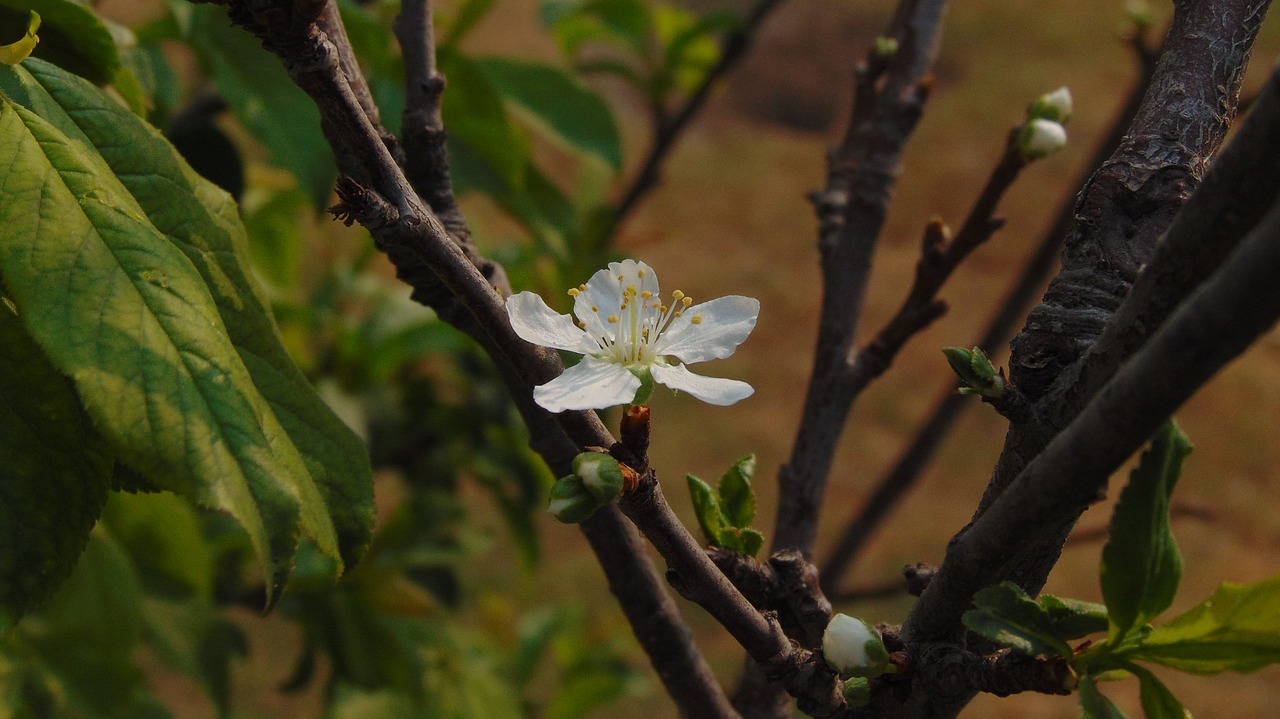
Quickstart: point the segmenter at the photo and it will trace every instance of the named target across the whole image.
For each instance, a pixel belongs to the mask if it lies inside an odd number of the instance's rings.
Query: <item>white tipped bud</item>
[[[842,675],[856,677],[873,677],[890,671],[889,657],[878,632],[859,619],[839,613],[832,617],[823,635],[823,654],[827,663]]]
[[[573,461],[574,474],[579,477],[585,489],[600,503],[612,502],[620,496],[624,485],[624,478],[618,461],[607,454],[596,452],[585,452],[576,456]]]
[[[1067,135],[1064,127],[1057,122],[1040,118],[1036,118],[1028,121],[1024,126],[1018,138],[1018,149],[1023,158],[1027,160],[1033,160],[1042,158],[1061,150],[1067,144]]]
[[[1065,125],[1071,116],[1073,107],[1071,94],[1068,88],[1064,86],[1045,94],[1034,101],[1028,111],[1028,119],[1039,118],[1053,121]]]

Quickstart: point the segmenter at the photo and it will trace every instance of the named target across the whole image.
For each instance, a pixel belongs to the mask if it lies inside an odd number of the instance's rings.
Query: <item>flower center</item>
[[[628,366],[647,366],[663,361],[658,351],[660,338],[676,318],[681,316],[694,301],[680,290],[673,291],[669,305],[664,305],[659,297],[649,290],[641,290],[623,275],[617,275],[616,280],[620,289],[621,300],[619,305],[603,317],[604,335],[594,338],[602,350],[597,357]],[[568,290],[569,295],[576,297],[587,289],[584,285]],[[693,325],[701,324],[701,316],[690,317]],[[590,310],[599,316],[602,308],[592,305]],[[639,270],[639,279],[644,280],[645,270]],[[587,330],[587,323],[580,321],[579,326]]]

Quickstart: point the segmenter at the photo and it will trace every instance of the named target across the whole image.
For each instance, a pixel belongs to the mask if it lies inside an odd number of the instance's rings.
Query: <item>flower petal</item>
[[[583,330],[576,326],[570,316],[556,313],[537,294],[525,291],[508,298],[505,306],[513,328],[517,335],[530,343],[584,354],[595,351],[597,348]]]
[[[760,305],[757,299],[741,296],[727,296],[687,308],[662,335],[655,352],[660,355],[672,355],[686,363],[692,363],[729,357],[748,336],[755,327]],[[694,317],[700,318],[699,323],[693,324]]]
[[[753,394],[754,390],[749,384],[736,380],[700,376],[689,371],[682,365],[665,365],[655,364],[650,367],[654,380],[673,389],[686,392],[698,399],[713,405],[724,406],[731,405]]]
[[[534,399],[541,406],[551,412],[558,413],[568,410],[601,409],[630,403],[641,385],[640,380],[623,366],[587,356],[580,363],[568,369],[558,377],[543,385],[534,388]]]

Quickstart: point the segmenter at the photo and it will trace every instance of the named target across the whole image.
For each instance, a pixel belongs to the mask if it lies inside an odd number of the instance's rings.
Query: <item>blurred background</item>
[[[344,595],[308,585],[306,568],[277,612],[262,618],[248,596],[218,597],[239,651],[226,651],[223,681],[180,670],[148,641],[133,652],[146,686],[178,718],[234,717],[385,716],[505,717],[508,705],[537,717],[664,717],[676,714],[634,642],[580,533],[539,513],[549,478],[524,449],[522,436],[478,352],[413,304],[362,230],[345,228],[316,211],[328,202],[323,150],[296,138],[317,136],[284,97],[254,84],[255,55],[240,66],[209,48],[226,35],[183,15],[182,3],[106,0],[95,9],[151,39],[174,74],[161,124],[189,156],[217,147],[211,169],[236,176],[258,268],[271,290],[285,341],[340,414],[373,442],[381,542]],[[886,24],[895,3],[788,0],[765,23],[750,54],[716,91],[663,165],[661,183],[617,230],[610,256],[640,258],[657,269],[666,290],[680,288],[699,299],[739,293],[761,299],[758,329],[733,358],[706,366],[705,373],[746,379],[756,396],[728,409],[659,391],[654,397],[652,458],[677,513],[694,527],[683,478],[687,472],[712,480],[742,456],[757,455],[758,528],[771,537],[776,473],[794,441],[816,330],[820,285],[814,216],[806,194],[825,184],[825,152],[842,134],[850,103],[853,67]],[[939,348],[973,344],[1065,200],[1139,75],[1124,2],[1087,0],[1050,7],[1016,0],[969,0],[951,7],[927,110],[908,147],[876,259],[862,325],[865,334],[878,328],[899,305],[912,276],[924,225],[934,215],[958,227],[1031,99],[1065,84],[1076,101],[1067,149],[1028,168],[999,206],[1007,225],[969,259],[942,291],[951,312],[909,343],[892,367],[856,403],[830,480],[816,557],[820,561],[953,379]],[[1280,413],[1280,339],[1273,333],[1206,387],[1177,416],[1196,446],[1176,496],[1191,512],[1174,523],[1187,568],[1173,613],[1199,602],[1223,581],[1253,582],[1280,572],[1279,446],[1272,423]],[[517,289],[536,289],[551,301],[599,267],[600,252],[575,260],[572,230],[589,225],[588,209],[618,198],[649,150],[653,99],[620,76],[596,73],[583,79],[610,107],[621,143],[620,173],[606,155],[540,133],[533,117],[523,151],[555,189],[543,195],[569,204],[566,222],[523,206],[539,198],[490,192],[480,163],[459,155],[463,209],[482,249],[507,263]],[[905,564],[940,562],[947,537],[967,522],[999,451],[1006,423],[975,399],[923,477],[839,585],[849,591],[893,585]],[[569,68],[565,37],[535,0],[501,0],[450,47],[449,92],[467,95],[468,59],[511,58]],[[1280,669],[1210,678],[1160,674],[1193,714],[1205,717],[1275,717],[1274,688]],[[1109,502],[1088,511],[1046,590],[1099,602],[1097,567]],[[374,94],[394,108],[395,47],[380,31],[396,3],[347,5],[349,30],[374,78]],[[1072,697],[976,699],[965,716],[1062,718],[1079,714]],[[743,659],[733,640],[697,607],[680,605],[719,676],[731,686]],[[904,593],[836,604],[838,610],[876,622],[901,622],[913,599]],[[1280,27],[1265,24],[1244,87],[1250,97],[1276,60]],[[415,713],[398,695],[405,684],[445,698],[429,713]],[[155,510],[149,498],[113,499],[107,522]],[[748,3],[695,0],[676,8],[687,15],[746,10]],[[1139,716],[1135,681],[1104,687],[1124,710]],[[1158,44],[1171,11],[1168,3],[1153,3],[1149,45]],[[446,31],[473,4],[440,3]],[[386,615],[422,619],[409,629]],[[151,571],[135,556],[144,588]],[[275,113],[285,127],[254,120]]]

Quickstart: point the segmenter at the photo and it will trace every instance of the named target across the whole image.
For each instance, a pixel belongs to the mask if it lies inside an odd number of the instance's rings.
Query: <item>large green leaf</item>
[[[29,335],[8,303],[0,298],[0,423],[0,548],[0,635],[31,606],[46,598],[72,570],[106,498],[113,464],[112,458],[81,407],[70,381],[55,369]]]
[[[456,52],[441,52],[439,56],[440,70],[448,79],[448,86],[442,97],[442,118],[449,133],[451,157],[484,161],[487,169],[509,188],[517,191],[522,188],[526,165],[530,162],[531,152],[529,139],[510,121],[498,90],[476,62]],[[465,145],[467,150],[458,153],[456,145]],[[480,175],[480,170],[468,174]]]
[[[0,90],[25,107],[6,101],[3,118],[5,173],[0,179],[8,200],[0,211],[5,224],[0,245],[0,265],[26,325],[61,370],[72,376],[91,415],[130,465],[157,484],[233,514],[247,527],[272,577],[272,589],[286,578],[300,527],[328,553],[352,561],[367,542],[371,521],[370,474],[362,445],[325,407],[283,351],[265,302],[246,271],[244,234],[231,199],[188,169],[158,133],[123,110],[91,86],[48,65],[29,61],[25,68],[0,72]]]
[[[491,58],[474,61],[502,97],[518,106],[542,124],[561,140],[577,150],[595,155],[605,160],[617,171],[622,167],[622,152],[618,131],[609,107],[598,94],[579,83],[572,75],[552,66],[508,59]]]
[[[313,102],[291,80],[278,59],[266,51],[252,35],[239,28],[232,28],[224,10],[204,5],[191,8],[190,22],[185,28],[185,38],[196,52],[204,69],[222,96],[230,105],[236,117],[266,148],[273,164],[294,174],[308,193],[317,209],[323,209],[327,204],[337,173],[333,155],[321,132],[319,114]]]
[[[1181,576],[1182,561],[1172,534],[1169,519],[1169,501],[1181,470],[1182,461],[1191,450],[1190,442],[1173,421],[1169,421],[1154,437],[1151,447],[1145,452],[1122,493],[1112,517],[1109,539],[1102,552],[1101,573],[1102,591],[1111,621],[1110,641],[1116,643],[1133,631],[1142,627],[1172,604]]]
[[[1072,657],[1072,649],[1059,634],[1048,612],[1033,600],[1016,584],[1007,581],[983,589],[973,596],[974,609],[967,611],[961,619],[968,629],[997,643],[1028,655]]]
[[[1138,646],[1124,651],[1125,658],[1146,660],[1192,673],[1212,674],[1227,670],[1249,672],[1280,661],[1280,575],[1254,584],[1224,584],[1205,601],[1153,630]]]

